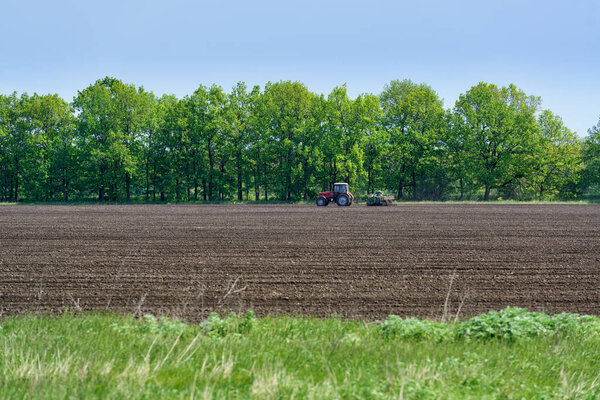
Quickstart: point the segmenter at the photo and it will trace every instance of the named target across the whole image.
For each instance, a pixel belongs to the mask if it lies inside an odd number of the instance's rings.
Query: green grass
[[[111,314],[96,314],[48,316],[22,315],[0,319],[0,398],[147,398],[236,398],[413,399],[595,399],[600,397],[600,319],[566,314],[551,317],[518,309],[508,309],[454,324],[390,317],[381,324],[334,318],[267,317],[258,320],[250,313],[243,317],[221,318],[215,315],[198,325],[147,316],[143,319]]]

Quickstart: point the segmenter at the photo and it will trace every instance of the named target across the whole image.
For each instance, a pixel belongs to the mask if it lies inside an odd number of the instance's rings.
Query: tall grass
[[[336,318],[319,319],[282,316],[257,319],[252,315],[221,317],[214,314],[201,324],[189,325],[179,321],[148,316],[139,319],[113,314],[87,314],[51,316],[22,315],[0,318],[0,398],[174,398],[230,398],[401,399],[466,399],[525,398],[594,399],[600,397],[600,327],[599,318],[565,314],[550,316],[518,309],[509,309],[454,324],[392,317],[379,324]]]

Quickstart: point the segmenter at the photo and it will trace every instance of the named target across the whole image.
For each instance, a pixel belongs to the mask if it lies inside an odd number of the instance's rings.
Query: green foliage
[[[230,313],[227,318],[222,318],[216,313],[211,313],[207,319],[200,324],[200,329],[203,334],[210,336],[218,336],[223,337],[229,334],[240,334],[247,333],[256,325],[256,317],[253,311],[249,310],[240,318],[234,313]]]
[[[551,332],[547,324],[548,316],[540,313],[531,313],[524,309],[507,307],[509,308],[497,312],[493,311],[488,313],[471,319],[463,323],[458,324],[455,330],[457,337],[469,339],[492,339],[513,340],[530,337],[546,335]]]
[[[467,321],[459,323],[455,326],[454,332],[457,338],[472,339],[498,339],[511,341],[528,338],[560,334],[579,336],[600,335],[600,319],[592,316],[582,317],[576,314],[565,313],[554,315],[549,315],[537,312],[529,312],[525,309],[521,308],[508,307],[500,311],[492,311],[486,314],[472,318]]]
[[[168,94],[157,99],[152,92],[107,76],[79,92],[70,105],[56,95],[0,95],[0,201],[84,201],[95,198],[101,201],[273,201],[308,201],[337,181],[346,181],[357,196],[381,189],[407,200],[502,199],[538,200],[573,199],[600,192],[600,155],[597,125],[583,143],[563,123],[560,117],[547,110],[538,112],[541,99],[524,93],[513,85],[501,87],[482,82],[461,95],[452,110],[443,108],[442,100],[430,86],[404,79],[390,81],[379,96],[365,93],[350,99],[346,85],[335,87],[328,96],[313,94],[301,82],[281,81],[250,89],[241,81],[227,93],[220,86],[199,86],[192,94],[179,98]]]
[[[143,316],[143,320],[141,322],[133,321],[127,321],[127,323],[113,323],[111,327],[113,331],[122,334],[130,334],[138,332],[147,333],[152,333],[156,334],[160,333],[169,334],[174,334],[178,335],[182,334],[188,329],[188,325],[180,321],[166,317],[163,317],[159,319],[150,314],[148,314]]]
[[[573,337],[588,337],[600,335],[600,318],[592,316],[581,316],[577,314],[565,313],[552,315],[536,312],[530,312],[522,308],[509,307],[500,311],[494,311],[474,317],[468,320],[450,324],[412,318],[403,319],[393,314],[378,326],[382,337],[386,339],[423,340],[437,341],[452,340],[494,340],[513,341],[543,336],[567,335]]]
[[[600,186],[600,119],[598,123],[588,131],[588,135],[585,141],[583,149],[584,169],[584,182],[583,186],[588,187],[596,187]]]
[[[125,198],[131,200],[131,186],[139,164],[140,148],[140,136],[145,129],[153,104],[153,95],[145,92],[143,88],[138,89],[133,85],[127,85],[114,78],[106,77],[78,93],[73,103],[77,116],[79,146],[84,155],[83,167],[87,178],[84,182],[84,187],[91,192],[97,191],[99,200],[103,201],[105,196],[114,201]]]
[[[168,318],[169,317],[162,317],[159,321],[155,316],[151,315],[144,315],[144,322],[142,325],[142,331],[154,333],[158,333],[161,332],[171,334],[182,334],[186,330],[187,326],[186,324],[180,321]]]
[[[380,326],[381,335],[385,338],[394,338],[418,340],[426,340],[441,341],[449,337],[450,331],[447,325],[427,320],[423,320],[415,318],[409,318],[403,319],[395,315],[390,315]]]
[[[572,198],[578,194],[577,186],[581,178],[581,172],[583,165],[581,155],[581,143],[577,138],[574,132],[565,127],[561,119],[548,110],[544,110],[538,118],[540,130],[533,167],[536,173],[530,175],[530,186],[539,198]]]
[[[538,129],[535,116],[541,100],[533,96],[528,96],[513,85],[499,88],[495,85],[482,82],[463,94],[456,103],[454,111],[458,117],[455,121],[457,125],[456,132],[464,143],[468,155],[465,161],[477,182],[485,188],[484,200],[488,200],[492,188],[509,188],[519,180],[528,176],[532,171],[531,165],[535,157],[535,140]]]
[[[383,111],[382,123],[390,137],[387,152],[387,166],[388,178],[386,182],[388,188],[397,190],[398,198],[403,198],[403,191],[406,186],[410,187],[413,200],[427,198],[442,199],[445,189],[445,178],[439,176],[439,163],[441,135],[444,131],[444,112],[442,106],[442,102],[435,91],[425,84],[416,84],[409,80],[389,82],[380,97]],[[429,191],[429,195],[424,194]]]

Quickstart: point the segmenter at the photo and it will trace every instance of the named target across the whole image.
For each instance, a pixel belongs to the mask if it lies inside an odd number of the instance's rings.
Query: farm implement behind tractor
[[[384,196],[383,192],[378,190],[375,194],[371,194],[367,196],[367,206],[388,206],[393,204],[393,201],[394,197],[392,196]]]

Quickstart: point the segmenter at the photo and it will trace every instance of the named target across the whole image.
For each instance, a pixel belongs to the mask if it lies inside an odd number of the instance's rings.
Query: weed
[[[211,313],[207,319],[200,324],[200,328],[202,333],[209,336],[218,336],[223,337],[229,334],[239,334],[248,333],[253,328],[256,323],[256,317],[253,311],[247,311],[245,315],[241,318],[238,318],[237,314],[232,312],[227,318],[222,318],[216,313]]]
[[[403,319],[395,315],[390,315],[380,326],[381,335],[385,338],[398,338],[416,340],[427,340],[440,341],[449,337],[450,333],[448,325],[427,320],[422,320],[415,318],[409,318]]]

